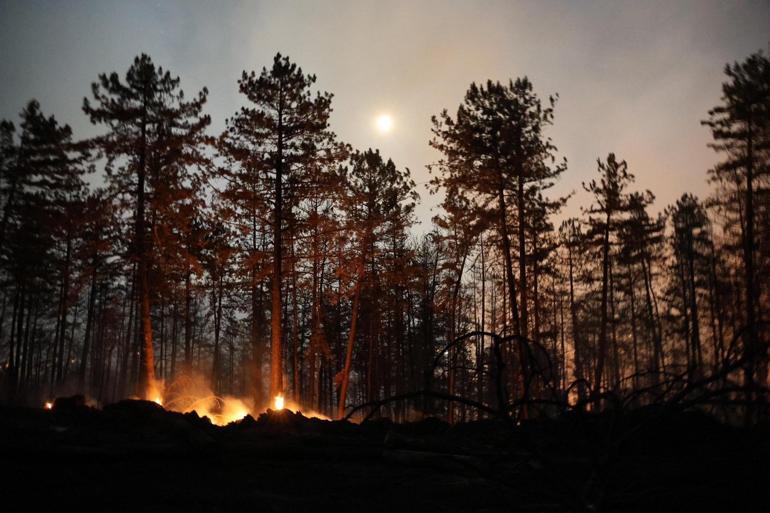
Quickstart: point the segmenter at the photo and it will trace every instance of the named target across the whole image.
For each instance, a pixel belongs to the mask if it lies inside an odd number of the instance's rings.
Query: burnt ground
[[[168,412],[151,402],[125,401],[96,410],[72,402],[58,401],[53,411],[0,407],[0,463],[4,470],[0,483],[2,511],[89,511],[130,512],[329,511],[384,512],[600,511],[643,512],[666,511],[770,511],[770,427],[743,429],[727,426],[698,413],[671,413],[653,407],[631,413],[577,414],[554,420],[531,421],[515,428],[500,421],[481,421],[450,426],[436,419],[397,425],[383,419],[360,424],[314,420],[286,411],[269,413],[218,428],[196,415]]]

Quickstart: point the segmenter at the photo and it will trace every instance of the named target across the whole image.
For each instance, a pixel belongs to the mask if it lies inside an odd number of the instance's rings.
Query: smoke
[[[214,393],[207,379],[199,373],[186,373],[179,375],[164,387],[159,388],[158,402],[168,410],[184,413],[195,412],[200,416],[208,417],[214,425],[225,425],[241,419],[247,415],[254,415],[254,403],[249,399],[230,396],[219,396]],[[153,401],[157,398],[148,398]]]

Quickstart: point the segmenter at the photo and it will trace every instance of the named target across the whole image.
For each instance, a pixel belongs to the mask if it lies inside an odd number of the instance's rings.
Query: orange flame
[[[44,404],[44,408],[48,410],[51,410],[53,407],[53,402],[49,401],[46,401]]]
[[[208,417],[213,424],[224,426],[232,422],[240,420],[249,415],[257,415],[261,412],[247,397],[219,396],[212,391],[205,378],[195,374],[177,376],[172,382],[168,383],[159,380],[152,382],[145,392],[145,399],[160,405],[167,410],[183,413],[194,412],[201,416]],[[324,415],[302,407],[285,396],[281,393],[273,397],[270,402],[270,407],[275,411],[288,410],[292,412],[299,412],[308,417],[329,420]]]
[[[159,380],[154,380],[150,382],[146,392],[146,399],[155,403],[163,407],[163,392],[165,388],[163,382]]]

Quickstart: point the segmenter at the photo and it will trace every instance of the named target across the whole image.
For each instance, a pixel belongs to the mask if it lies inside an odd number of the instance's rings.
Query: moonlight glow
[[[388,114],[382,114],[379,115],[376,119],[376,126],[378,131],[382,134],[386,134],[392,131],[394,123],[392,117]]]

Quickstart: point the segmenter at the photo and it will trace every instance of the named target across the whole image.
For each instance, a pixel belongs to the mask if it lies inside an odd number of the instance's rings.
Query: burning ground
[[[3,408],[0,412],[0,457],[7,471],[2,492],[5,511],[38,511],[55,506],[58,510],[101,511],[428,511],[763,511],[766,506],[767,463],[770,452],[770,430],[766,425],[747,430],[725,426],[701,414],[668,412],[653,408],[625,414],[573,415],[556,420],[533,421],[514,427],[494,420],[451,425],[435,419],[399,425],[381,419],[358,424],[309,418],[289,410],[269,411],[219,427],[196,413],[171,412],[150,401],[126,400],[95,410],[77,399],[59,400],[49,409]]]

